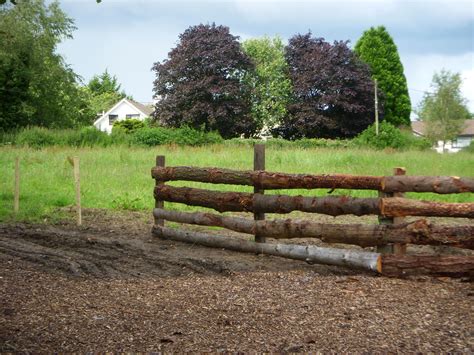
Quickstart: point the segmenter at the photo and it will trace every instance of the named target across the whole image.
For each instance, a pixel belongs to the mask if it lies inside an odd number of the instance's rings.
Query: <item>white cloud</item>
[[[438,55],[408,55],[402,56],[402,60],[410,91],[410,96],[412,100],[412,107],[416,108],[424,95],[423,91],[429,92],[431,90],[430,86],[434,72],[438,72],[443,68],[450,71],[460,73],[463,80],[463,85],[461,89],[463,95],[468,101],[468,106],[471,112],[474,112],[474,51],[465,54],[456,56]]]

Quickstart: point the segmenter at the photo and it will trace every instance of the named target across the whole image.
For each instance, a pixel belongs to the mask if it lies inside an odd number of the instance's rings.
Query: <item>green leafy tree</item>
[[[29,125],[52,127],[68,127],[81,125],[85,123],[90,112],[79,87],[79,78],[56,52],[57,45],[66,38],[72,38],[72,32],[75,28],[73,21],[61,10],[57,1],[45,5],[44,0],[31,0],[27,1],[18,1],[17,7],[8,4],[0,6],[0,124],[0,129],[7,130]]]
[[[438,73],[434,74],[431,85],[432,93],[426,93],[419,106],[418,113],[421,120],[425,122],[426,126],[426,135],[432,142],[443,141],[443,145],[447,141],[455,139],[462,129],[465,120],[470,118],[470,114],[466,106],[466,100],[462,97],[460,88],[462,81],[459,73],[452,73],[443,69]]]
[[[96,75],[92,78],[84,89],[86,95],[88,95],[91,110],[97,114],[101,112],[106,111],[112,107],[116,103],[123,98],[127,97],[126,93],[122,90],[120,85],[116,76],[110,74],[107,70],[100,75]]]
[[[411,101],[409,96],[406,78],[404,74],[404,69],[399,56],[397,47],[385,27],[380,26],[375,28],[371,27],[369,30],[365,31],[355,46],[355,52],[362,60],[368,64],[372,72],[373,78],[377,80],[380,88],[383,93],[382,102],[385,113],[383,119],[396,126],[405,125],[410,126]]]
[[[266,36],[262,38],[246,40],[243,44],[244,52],[251,58],[255,65],[255,70],[249,72],[246,81],[252,90],[252,114],[259,128],[263,134],[268,134],[273,127],[280,124],[287,113],[287,107],[291,94],[291,82],[288,75],[288,66],[284,54],[285,47],[280,37],[270,38]]]

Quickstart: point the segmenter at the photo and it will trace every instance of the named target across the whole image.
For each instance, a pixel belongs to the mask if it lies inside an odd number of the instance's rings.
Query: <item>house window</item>
[[[117,120],[118,116],[117,114],[109,114],[109,124],[112,125],[113,125],[113,123]]]
[[[141,116],[139,114],[126,114],[126,119],[137,119]]]

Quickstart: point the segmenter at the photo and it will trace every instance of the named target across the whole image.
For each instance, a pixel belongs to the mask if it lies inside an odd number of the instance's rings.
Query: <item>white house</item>
[[[470,145],[470,144],[474,139],[474,119],[465,120],[463,129],[459,135],[453,141],[449,141],[445,142],[444,147],[444,151],[453,153],[458,152],[462,149]],[[413,134],[419,136],[424,136],[426,131],[425,123],[422,121],[415,121],[411,123]],[[439,153],[443,153],[443,141],[438,141],[436,145],[433,148]]]
[[[116,121],[120,121],[128,119],[134,119],[143,120],[151,115],[153,111],[153,107],[142,104],[126,98],[124,98],[114,105],[109,111],[105,112],[95,121],[93,125],[100,131],[104,131],[110,134],[112,131],[113,123]]]

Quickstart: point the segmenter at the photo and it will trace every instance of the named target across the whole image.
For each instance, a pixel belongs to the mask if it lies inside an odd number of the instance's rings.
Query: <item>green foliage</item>
[[[133,144],[148,146],[154,146],[168,144],[186,145],[195,146],[221,143],[223,140],[221,136],[216,132],[206,132],[202,130],[196,130],[189,127],[185,126],[177,129],[160,127],[149,128],[145,128],[138,130],[133,134],[132,139]]]
[[[256,144],[260,144],[264,143],[267,147],[278,148],[298,148],[302,149],[325,148],[339,149],[355,147],[351,140],[343,139],[331,139],[305,138],[297,140],[292,141],[279,138],[272,138],[265,141],[257,139],[247,139],[235,138],[233,139],[227,140],[223,143],[227,146],[252,146]]]
[[[95,127],[85,127],[79,130],[67,129],[60,130],[48,129],[41,127],[30,127],[20,131],[12,140],[14,144],[21,146],[25,146],[38,149],[50,146],[90,147],[105,147],[114,143],[109,135],[96,129]]]
[[[96,95],[107,93],[115,93],[119,94],[122,98],[126,97],[125,92],[121,91],[121,84],[118,83],[118,79],[115,75],[111,76],[106,69],[105,72],[99,75],[94,75],[92,79],[89,82],[87,86],[92,93]]]
[[[113,125],[113,130],[117,129],[118,128],[122,129],[125,133],[129,134],[134,132],[145,127],[145,123],[143,121],[136,119],[127,119],[125,120],[119,121],[115,121]]]
[[[466,147],[461,151],[469,153],[474,153],[474,140],[472,141],[471,141],[470,145]]]
[[[418,138],[409,132],[403,132],[399,129],[386,121],[383,121],[379,126],[379,135],[376,135],[375,125],[370,126],[358,136],[353,141],[356,146],[363,147],[369,147],[377,149],[393,148],[396,149],[417,149],[421,150],[430,148],[431,146],[430,142],[423,138]]]
[[[89,99],[89,103],[91,110],[95,114],[103,112],[108,110],[119,101],[127,96],[125,92],[122,90],[120,85],[116,76],[111,74],[106,70],[105,72],[99,75],[95,75],[83,89]]]
[[[33,127],[22,130],[18,135],[15,143],[20,146],[26,146],[34,148],[40,148],[54,145],[59,143],[57,138],[58,138],[54,131],[45,128],[37,127]]]
[[[0,105],[0,129],[7,130],[33,125],[49,127],[71,127],[80,126],[87,122],[90,112],[78,85],[78,77],[68,66],[60,55],[56,53],[57,46],[63,39],[72,38],[72,32],[75,28],[73,21],[60,8],[58,1],[48,2],[47,6],[44,0],[19,1],[17,6],[12,7],[6,6],[0,8],[0,32],[2,36],[2,42],[0,48],[0,91],[2,98]]]
[[[354,50],[359,57],[370,66],[374,79],[377,79],[380,88],[382,92],[381,99],[385,112],[384,120],[396,126],[406,125],[410,125],[411,102],[409,96],[406,78],[404,74],[404,69],[399,56],[397,47],[389,33],[382,25],[376,28],[372,27],[363,34],[356,44]]]
[[[113,199],[111,204],[113,209],[122,210],[136,211],[140,210],[143,203],[142,199],[139,197],[131,197],[129,193],[127,191],[120,196],[119,196],[114,199]]]
[[[440,141],[446,141],[454,139],[461,132],[465,119],[470,119],[470,114],[466,106],[466,100],[462,97],[460,88],[462,81],[459,73],[452,73],[441,69],[441,72],[434,74],[431,86],[433,93],[427,93],[420,104],[418,114],[421,120],[425,122],[426,126],[426,136],[433,142]]]
[[[270,38],[266,36],[258,39],[251,39],[244,41],[242,45],[245,53],[251,58],[255,65],[255,70],[249,71],[244,81],[250,86],[252,93],[252,114],[256,123],[262,134],[269,134],[271,129],[276,125],[280,124],[287,113],[287,107],[291,94],[292,89],[291,82],[288,76],[288,65],[285,59],[284,52],[284,45],[280,37]]]

